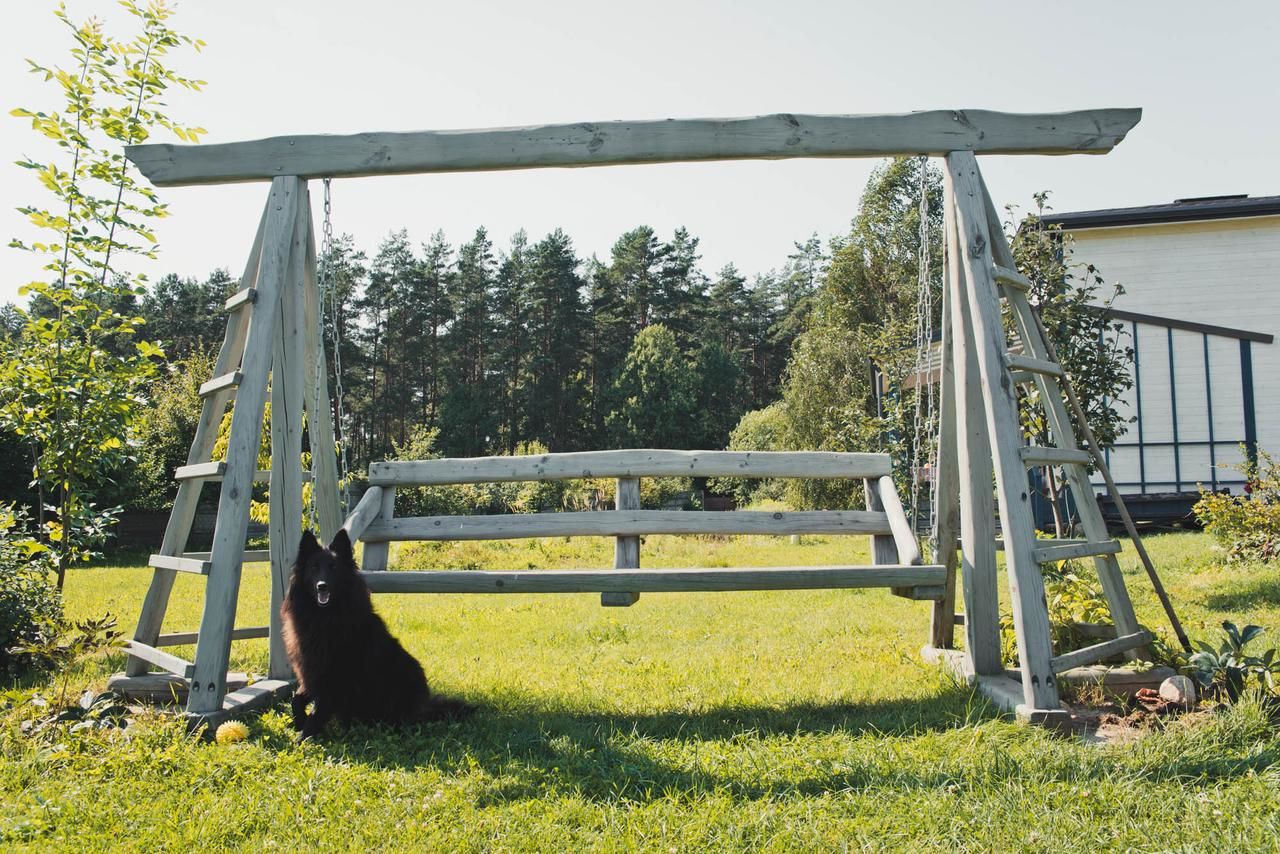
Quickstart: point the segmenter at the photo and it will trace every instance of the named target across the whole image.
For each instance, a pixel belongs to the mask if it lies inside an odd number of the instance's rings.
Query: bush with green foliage
[[[1238,701],[1251,677],[1256,680],[1258,687],[1267,694],[1275,693],[1275,675],[1280,669],[1276,648],[1270,648],[1256,655],[1245,652],[1245,648],[1265,631],[1261,626],[1249,625],[1240,630],[1232,621],[1223,621],[1223,642],[1216,648],[1202,640],[1193,643],[1198,651],[1189,658],[1187,670],[1207,693],[1220,694],[1224,692],[1231,703]]]
[[[786,414],[780,401],[769,406],[745,413],[730,433],[728,449],[735,451],[772,451],[785,450]],[[767,479],[729,478],[712,478],[707,485],[713,493],[732,495],[739,506],[762,500],[782,500],[787,481],[782,479]]]
[[[1113,622],[1109,605],[1099,585],[1077,574],[1074,562],[1064,561],[1044,567],[1046,599],[1049,615],[1051,639],[1054,652],[1059,655],[1096,643],[1097,639],[1081,632],[1080,624],[1099,624],[1108,625]],[[1017,666],[1019,659],[1016,640],[1016,632],[1011,613],[1003,612],[1000,621],[1002,656],[1010,666]]]
[[[62,621],[62,601],[51,577],[52,564],[47,547],[27,533],[30,521],[24,509],[10,505],[0,507],[0,678],[9,681],[27,672],[43,669],[49,663],[22,650],[27,647],[52,641],[59,635]]]
[[[1242,472],[1248,485],[1245,494],[1236,495],[1208,491],[1201,487],[1201,495],[1193,510],[1205,529],[1226,551],[1228,562],[1249,561],[1274,561],[1280,553],[1280,470],[1268,452],[1258,450],[1256,460],[1245,454],[1245,462],[1230,467]]]

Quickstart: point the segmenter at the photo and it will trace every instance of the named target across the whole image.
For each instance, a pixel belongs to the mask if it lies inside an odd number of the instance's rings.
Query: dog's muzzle
[[[316,601],[321,606],[325,606],[329,603],[330,597],[330,592],[326,582],[320,581],[315,584]]]

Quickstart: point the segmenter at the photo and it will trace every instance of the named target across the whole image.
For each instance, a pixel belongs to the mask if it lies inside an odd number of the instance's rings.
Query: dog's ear
[[[328,548],[340,559],[354,566],[354,560],[353,547],[347,531],[344,527],[337,532]]]
[[[310,556],[321,549],[320,543],[312,531],[306,530],[302,535],[299,545],[297,558],[297,562],[300,566]]]

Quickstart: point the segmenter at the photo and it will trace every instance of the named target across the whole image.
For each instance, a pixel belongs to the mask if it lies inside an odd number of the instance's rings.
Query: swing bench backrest
[[[889,455],[868,453],[689,451],[643,449],[515,456],[372,463],[369,472],[370,487],[343,526],[352,539],[364,542],[364,577],[374,592],[602,592],[608,604],[630,604],[638,592],[886,587],[910,598],[940,598],[946,568],[922,565],[916,540],[892,480]],[[867,535],[871,537],[872,564],[811,567],[639,569],[639,537],[650,534]],[[862,479],[867,500],[866,510],[773,512],[767,511],[700,512],[640,509],[640,477],[687,477]],[[616,569],[494,571],[490,570],[386,572],[390,542],[518,539],[557,536],[610,536],[618,539]],[[616,509],[604,511],[414,517],[394,516],[394,498],[397,488],[474,483],[566,480],[604,477],[617,479]],[[634,597],[628,601],[608,601],[620,594]]]

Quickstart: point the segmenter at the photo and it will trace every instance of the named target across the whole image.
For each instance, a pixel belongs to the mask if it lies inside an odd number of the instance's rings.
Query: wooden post
[[[306,220],[306,254],[303,283],[306,375],[304,387],[308,429],[312,458],[312,492],[322,542],[328,543],[343,523],[337,468],[337,459],[332,411],[328,389],[323,337],[323,308],[320,304],[317,281],[317,263],[314,230],[309,200],[304,205]]]
[[[364,542],[361,561],[362,567],[365,571],[383,571],[387,569],[389,560],[389,542]],[[382,489],[380,508],[377,521],[384,523],[391,521],[394,517],[394,506],[396,490],[395,485],[385,485]]]
[[[616,479],[615,511],[641,510],[640,482],[638,477],[621,477]],[[615,539],[615,569],[635,569],[640,567],[640,536],[620,536]],[[617,591],[601,593],[601,606],[626,607],[638,601],[640,593],[629,591]]]
[[[939,388],[940,411],[937,468],[934,473],[936,499],[933,562],[947,566],[943,598],[934,602],[931,617],[930,646],[939,649],[953,649],[956,609],[956,582],[960,517],[956,430],[956,383],[952,343],[953,331],[950,327],[952,314],[950,285],[952,274],[949,267],[944,273],[942,301],[942,331]],[[951,215],[948,196],[944,239],[950,240]]]
[[[303,391],[306,368],[305,350],[304,297],[307,235],[309,231],[307,195],[303,184],[297,193],[294,246],[283,287],[279,295],[280,310],[276,319],[271,378],[271,469],[269,487],[270,512],[269,517],[271,584],[270,638],[268,674],[271,679],[288,680],[292,673],[284,645],[280,610],[301,536],[303,507],[301,474]]]
[[[159,554],[179,557],[186,549],[204,481],[193,479],[180,482]],[[154,647],[160,633],[176,574],[172,569],[156,569],[143,604],[133,639]],[[210,461],[224,412],[233,392],[230,386],[206,398],[187,461],[190,465]],[[241,364],[252,308],[246,304],[228,317],[225,337],[215,364],[214,376],[226,375]],[[261,217],[241,280],[241,290],[253,288],[257,283],[264,236],[270,205],[270,200]],[[125,670],[126,676],[142,676],[150,670],[149,662],[130,655]]]
[[[967,296],[968,291],[955,214],[955,188],[949,172],[944,175],[947,201],[945,207],[948,257],[947,286],[950,297],[950,328],[955,380],[952,398],[955,417],[956,455],[962,552],[962,586],[965,609],[966,650],[975,673],[981,675],[1003,674],[999,626],[999,605],[995,541],[995,503],[992,491],[991,451],[984,408],[982,377],[979,370]]]
[[[1043,578],[1034,554],[1034,528],[1027,475],[1020,455],[1021,433],[1014,384],[1004,362],[1008,349],[993,272],[990,235],[987,224],[982,185],[975,156],[967,151],[947,155],[947,168],[951,176],[957,231],[963,259],[970,317],[981,376],[987,429],[991,440],[1015,627],[1017,634],[1024,701],[1032,712],[1060,709],[1056,678],[1051,665],[1052,650]]]
[[[894,536],[890,534],[873,534],[870,538],[872,557],[872,564],[878,566],[900,564],[898,549]],[[867,479],[863,481],[865,499],[867,510],[877,512],[885,512],[885,506],[882,500],[877,481]]]
[[[258,285],[258,299],[249,326],[234,410],[211,554],[211,561],[187,710],[193,714],[220,711],[226,691],[226,677],[254,479],[272,356],[276,318],[291,256],[295,254],[297,199],[302,190],[302,180],[292,176],[273,179],[268,207]]]

